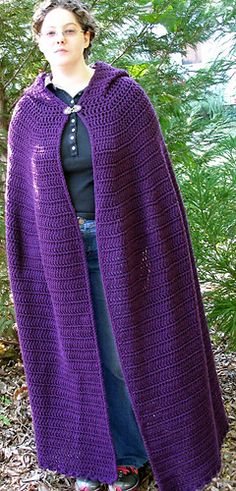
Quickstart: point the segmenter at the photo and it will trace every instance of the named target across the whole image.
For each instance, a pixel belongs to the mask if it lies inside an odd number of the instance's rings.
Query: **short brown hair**
[[[84,49],[84,58],[87,59],[90,53],[93,40],[99,29],[97,24],[94,19],[87,6],[81,2],[76,0],[45,0],[36,4],[32,21],[32,28],[33,36],[36,41],[41,31],[41,27],[45,17],[50,11],[56,8],[62,8],[70,11],[74,14],[82,29],[85,32],[90,31],[90,42],[88,47]]]

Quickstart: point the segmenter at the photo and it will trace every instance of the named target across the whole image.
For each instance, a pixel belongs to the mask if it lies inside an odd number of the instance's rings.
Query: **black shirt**
[[[66,182],[73,206],[79,216],[90,219],[95,219],[95,208],[94,189],[93,170],[91,152],[91,147],[89,135],[87,129],[79,117],[78,113],[71,113],[68,117],[68,121],[65,126],[63,131],[61,143],[61,160]],[[79,91],[73,99],[66,91],[54,86],[50,78],[46,78],[45,85],[58,97],[71,107],[78,103],[80,97],[84,91]]]

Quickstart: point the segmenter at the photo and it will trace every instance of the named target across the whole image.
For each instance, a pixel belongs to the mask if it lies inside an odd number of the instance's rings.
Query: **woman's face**
[[[84,33],[74,14],[68,10],[61,8],[55,8],[48,13],[45,17],[41,27],[41,31],[38,42],[39,48],[44,54],[45,57],[52,67],[60,66],[73,65],[84,59],[83,53],[85,48],[89,46],[90,36],[89,32]]]

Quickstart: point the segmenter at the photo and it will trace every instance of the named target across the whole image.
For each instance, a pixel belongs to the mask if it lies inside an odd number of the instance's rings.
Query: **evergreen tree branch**
[[[10,79],[11,80],[8,80],[4,87],[4,90],[13,82],[16,77],[20,72],[23,67],[28,61],[30,57],[34,52],[35,51],[35,47],[33,47],[29,52],[26,57],[18,68]]]
[[[137,41],[141,39],[144,34],[146,34],[147,31],[150,26],[148,25],[147,25],[143,27],[143,28],[137,36],[135,40],[134,40],[128,45],[126,47],[120,54],[120,55],[116,57],[116,58],[112,60],[111,64],[114,64],[120,59],[129,51],[137,44]]]

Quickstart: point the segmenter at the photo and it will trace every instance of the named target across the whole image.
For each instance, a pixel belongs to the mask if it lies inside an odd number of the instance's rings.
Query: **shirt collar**
[[[52,82],[52,74],[47,74],[45,78],[45,87],[46,87],[51,84],[52,84],[55,89],[56,89],[56,87]]]

